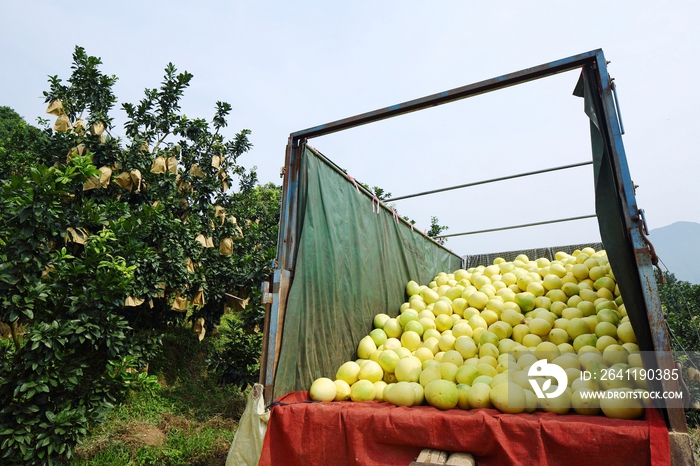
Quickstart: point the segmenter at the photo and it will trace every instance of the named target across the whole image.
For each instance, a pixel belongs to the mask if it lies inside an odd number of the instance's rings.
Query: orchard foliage
[[[0,126],[0,321],[10,326],[13,340],[0,357],[0,463],[57,464],[60,458],[69,457],[91,423],[99,422],[130,386],[155,383],[143,370],[158,348],[163,328],[192,320],[210,334],[228,309],[241,311],[236,335],[257,335],[263,317],[257,287],[268,276],[274,251],[279,210],[279,189],[273,185],[258,186],[255,169],[246,170],[238,160],[252,148],[247,128],[228,139],[223,135],[231,105],[217,101],[211,121],[185,116],[179,104],[193,76],[168,64],[160,87],[146,90],[141,102],[121,105],[127,116],[124,139],[115,136],[111,113],[118,100],[111,90],[118,78],[100,72],[101,60],[76,47],[70,76],[65,82],[55,75],[49,78],[49,90],[43,94],[54,124],[40,132],[1,108],[15,123]],[[255,367],[248,364],[241,380],[250,381]],[[259,353],[259,347],[245,348],[246,361]],[[236,339],[256,342],[256,336]]]

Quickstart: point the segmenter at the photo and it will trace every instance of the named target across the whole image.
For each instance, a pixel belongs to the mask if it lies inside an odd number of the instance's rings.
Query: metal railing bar
[[[549,224],[565,222],[598,217],[594,214],[589,215],[553,220],[545,221],[519,225],[489,229],[467,232],[444,235],[437,236],[436,238],[447,238],[452,237],[461,236],[507,230],[529,227],[542,225]]]
[[[385,200],[385,202],[391,202],[427,195],[434,194],[451,190],[459,189],[496,182],[544,173],[578,167],[592,164],[592,161],[588,161],[556,167],[518,174],[501,177],[485,180],[464,184],[411,194],[392,198]]]

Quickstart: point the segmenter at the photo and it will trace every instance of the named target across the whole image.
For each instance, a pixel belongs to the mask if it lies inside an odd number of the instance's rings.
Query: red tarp
[[[492,409],[441,411],[429,406],[405,408],[379,402],[333,402],[329,403],[302,403],[273,407],[264,442],[260,465],[308,466],[313,465],[348,465],[405,466],[414,461],[423,448],[432,448],[451,452],[460,451],[472,453],[479,465],[549,465],[586,466],[603,463],[619,466],[670,465],[670,454],[668,432],[660,412],[655,409],[647,409],[645,419],[632,421],[610,419],[602,416],[561,415],[541,412],[514,415],[504,414]],[[286,404],[309,400],[306,390],[282,396],[278,401]]]

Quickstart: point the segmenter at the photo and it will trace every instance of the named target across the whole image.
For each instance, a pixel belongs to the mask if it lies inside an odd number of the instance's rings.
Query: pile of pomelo
[[[629,419],[641,417],[650,400],[639,348],[605,252],[586,248],[572,253],[557,252],[554,262],[542,257],[534,261],[522,254],[510,263],[500,258],[491,265],[440,273],[427,286],[410,281],[405,288],[409,300],[402,305],[396,319],[382,313],[374,316],[374,328],[358,345],[357,360],[344,363],[335,374],[335,380],[319,377],[310,388],[310,398],[320,401],[383,401],[406,407],[427,403],[439,409],[495,408],[506,413],[543,411],[564,414],[569,412]],[[566,389],[560,389],[556,377],[538,377],[530,369],[543,359],[563,369],[558,380],[566,379]],[[596,399],[590,393],[605,390],[635,391],[639,394]],[[532,380],[539,386],[542,398],[538,398]]]

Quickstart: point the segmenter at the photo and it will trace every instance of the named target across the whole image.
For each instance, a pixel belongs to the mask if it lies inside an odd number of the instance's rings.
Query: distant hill
[[[655,249],[657,255],[670,272],[674,274],[677,279],[700,285],[700,223],[690,222],[677,222],[667,226],[651,230],[649,238]]]

